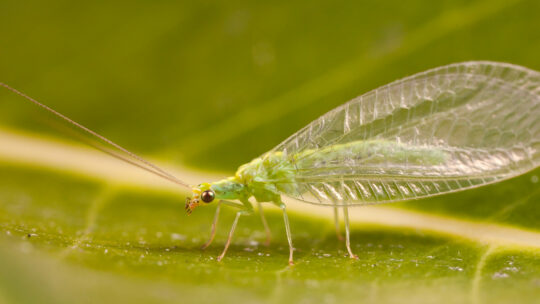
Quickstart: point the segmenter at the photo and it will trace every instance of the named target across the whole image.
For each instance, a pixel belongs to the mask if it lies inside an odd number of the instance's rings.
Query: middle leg
[[[262,207],[262,203],[258,202],[258,209],[261,219],[263,225],[265,230],[266,236],[265,246],[269,246],[271,238],[271,232],[265,217],[264,214],[263,208]]]

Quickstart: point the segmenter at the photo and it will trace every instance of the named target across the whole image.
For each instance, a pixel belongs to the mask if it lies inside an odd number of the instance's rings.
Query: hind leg
[[[293,253],[294,247],[293,249],[292,239],[291,235],[289,222],[286,210],[285,204],[282,203],[280,206],[283,212],[284,223],[285,225],[287,238],[289,246],[289,265],[293,265],[294,264],[293,259]]]
[[[336,233],[337,238],[339,241],[343,241],[344,239],[342,235],[341,236],[339,221],[339,208],[336,206],[333,207],[334,211],[334,222]]]
[[[344,217],[345,227],[346,243],[346,247],[348,251],[350,258],[358,259],[358,256],[354,254],[353,253],[350,246],[350,235],[349,220],[348,207],[346,204],[343,208]]]

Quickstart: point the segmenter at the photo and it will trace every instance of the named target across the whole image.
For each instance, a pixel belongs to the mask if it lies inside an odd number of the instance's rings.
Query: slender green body
[[[280,197],[282,193],[287,194],[296,193],[297,189],[296,177],[299,170],[307,168],[311,168],[334,163],[341,164],[347,159],[363,160],[371,165],[392,162],[429,165],[441,164],[446,160],[447,156],[444,152],[433,148],[411,146],[383,140],[371,140],[367,141],[356,141],[344,144],[338,144],[315,150],[307,150],[291,156],[287,156],[281,152],[271,152],[253,160],[239,167],[235,176],[209,184],[211,189],[215,192],[218,199],[237,199],[248,205],[248,199],[252,196],[259,202],[268,202],[281,203]]]

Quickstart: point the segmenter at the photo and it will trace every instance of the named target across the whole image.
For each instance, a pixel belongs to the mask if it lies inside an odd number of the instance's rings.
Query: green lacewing
[[[350,257],[355,258],[350,246],[348,207],[423,198],[477,187],[520,175],[538,167],[540,162],[540,73],[520,66],[504,63],[475,61],[448,65],[426,71],[391,83],[362,95],[321,116],[268,152],[238,168],[234,176],[218,181],[191,186],[162,169],[93,131],[5,84],[0,85],[32,102],[92,140],[90,144],[129,163],[191,190],[192,195],[186,199],[185,209],[189,215],[199,205],[217,204],[210,238],[202,247],[208,247],[214,238],[221,204],[238,209],[223,251],[218,260],[223,259],[232,238],[240,216],[254,214],[254,209],[249,199],[253,197],[259,205],[258,209],[269,241],[270,233],[260,203],[272,203],[282,209],[289,247],[289,263],[293,264],[293,244],[283,195],[308,203],[333,207],[336,227],[338,231],[338,210],[343,209],[346,246]]]

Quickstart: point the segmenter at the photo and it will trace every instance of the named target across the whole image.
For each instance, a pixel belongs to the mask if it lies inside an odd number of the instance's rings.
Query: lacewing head
[[[208,204],[214,201],[216,197],[215,192],[211,189],[211,185],[208,183],[204,183],[192,188],[192,197],[186,197],[185,209],[188,215],[192,213],[195,208],[202,204]]]

